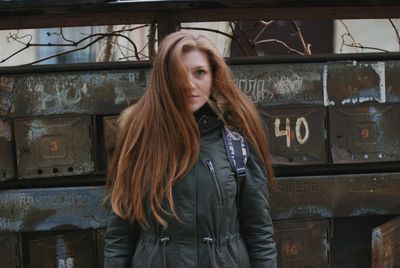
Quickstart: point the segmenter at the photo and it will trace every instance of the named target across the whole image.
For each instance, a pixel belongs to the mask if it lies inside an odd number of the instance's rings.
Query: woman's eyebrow
[[[198,66],[194,66],[193,69],[201,69],[201,68],[205,69],[209,69],[209,67],[205,65],[200,65]]]

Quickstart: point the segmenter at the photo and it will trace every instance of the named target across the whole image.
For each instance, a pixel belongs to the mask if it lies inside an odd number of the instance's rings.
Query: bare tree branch
[[[13,34],[11,33],[7,36],[7,40],[12,40],[25,45],[25,47],[13,53],[2,60],[0,62],[1,63],[5,62],[14,56],[30,47],[39,47],[43,46],[56,47],[77,47],[74,49],[58,53],[35,61],[24,65],[32,65],[52,58],[71,53],[78,51],[83,50],[97,42],[105,38],[114,37],[120,37],[126,39],[134,48],[133,52],[136,54],[134,56],[139,62],[140,58],[136,44],[128,37],[120,33],[126,32],[130,32],[147,26],[149,25],[143,25],[127,29],[123,29],[116,31],[105,33],[90,34],[78,41],[73,41],[66,38],[63,33],[60,27],[60,33],[53,33],[61,37],[65,41],[69,43],[65,44],[57,44],[49,43],[45,44],[35,43],[32,44],[30,43],[33,37],[30,34],[22,36],[18,36],[19,31]],[[96,37],[96,38],[80,48],[79,45],[88,40],[93,38]],[[30,37],[29,42],[24,42],[20,40],[26,37]],[[48,34],[49,36],[52,34]]]
[[[356,52],[358,52],[357,47],[354,45],[357,43],[354,38],[351,34],[347,26],[343,21],[343,20],[340,19],[341,24],[345,27],[346,31],[346,33],[341,36],[342,40],[342,43],[340,49],[340,53],[343,53],[343,47],[345,44],[344,36],[349,36],[352,40],[352,44],[355,44],[351,47],[355,48]]]
[[[156,34],[156,25],[154,22],[150,24],[149,32],[148,37],[148,54],[149,58],[153,58],[155,54],[155,50]]]
[[[264,43],[273,42],[278,43],[282,45],[288,49],[288,50],[296,53],[301,55],[305,55],[304,53],[297,50],[293,48],[292,48],[289,46],[284,42],[280,40],[276,39],[264,39],[266,40],[262,40],[255,42],[255,46],[256,45]]]
[[[299,26],[294,20],[291,20],[292,24],[296,30],[297,32],[296,34],[299,38],[304,50],[305,54],[311,55],[310,44],[305,42],[303,35]]]
[[[239,23],[235,21],[233,21],[233,22],[235,26],[235,29],[236,27],[247,42],[249,46],[249,49],[254,49],[254,43],[252,43],[243,31],[241,27],[241,25],[239,25]],[[247,54],[248,56],[248,53]]]
[[[248,56],[248,54],[242,46],[241,44],[234,35],[235,29],[235,28],[232,22],[229,22],[229,25],[231,29],[232,33],[234,37],[234,39],[233,39],[238,46],[240,50],[241,50],[244,55]]]
[[[207,31],[217,33],[225,36],[230,38],[236,42],[241,49],[241,45],[240,44],[234,36],[221,31],[207,28],[197,27],[181,27],[181,29],[190,30],[194,30]]]
[[[391,52],[389,51],[384,49],[373,47],[364,46],[358,43],[354,44],[353,43],[351,44],[346,44],[345,42],[344,46],[346,46],[358,48],[363,49],[361,50],[367,49],[380,51],[385,52]]]
[[[110,35],[111,36],[107,36],[106,40],[105,49],[103,54],[103,58],[102,61],[108,62],[111,60],[112,54],[112,50],[115,37]],[[107,32],[113,32],[114,28],[114,25],[107,25],[106,33]]]
[[[397,39],[399,46],[399,50],[400,48],[400,36],[397,28],[394,23],[392,19],[389,18],[389,21],[394,29],[396,34]]]
[[[259,32],[253,40],[253,43],[257,41],[258,39],[266,29],[268,26],[274,22],[274,20],[269,20],[271,21],[266,22],[262,20],[260,22],[264,25],[263,29]]]

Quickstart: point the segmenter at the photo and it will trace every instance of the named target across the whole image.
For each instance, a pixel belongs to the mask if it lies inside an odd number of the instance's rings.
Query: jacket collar
[[[223,125],[223,123],[214,112],[207,103],[206,103],[194,113],[194,115],[197,121],[199,129],[201,135],[207,132],[214,130],[214,129]]]
[[[199,127],[200,135],[210,132],[215,129],[219,127],[223,126],[223,122],[219,119],[212,116],[206,115],[202,115],[198,121],[198,123],[197,121]]]

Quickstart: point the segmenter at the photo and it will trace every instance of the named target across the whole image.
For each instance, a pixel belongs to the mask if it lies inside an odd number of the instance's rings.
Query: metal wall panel
[[[0,222],[0,231],[13,232],[47,231],[50,230],[72,230],[94,228],[104,228],[106,224],[108,209],[103,206],[102,202],[105,196],[105,189],[102,185],[95,187],[72,187],[42,188],[15,190],[0,190],[0,209],[1,213]]]
[[[400,201],[399,197],[400,187],[400,173],[379,173],[377,174],[358,174],[319,176],[293,177],[277,178],[277,186],[272,188],[271,199],[271,212],[273,220],[281,220],[305,218],[355,217],[357,216],[380,215],[393,215],[400,214]]]
[[[17,155],[18,175],[19,178],[49,177],[52,176],[62,176],[88,173],[94,171],[94,164],[92,152],[92,125],[90,116],[76,116],[78,117],[19,119],[15,120],[15,138]]]
[[[61,114],[69,113],[90,114],[107,114],[118,113],[124,108],[142,96],[145,90],[149,78],[150,68],[139,68],[133,65],[132,69],[124,70],[93,71],[89,70],[82,72],[72,72],[67,69],[62,72],[47,72],[36,74],[29,74],[7,75],[0,78],[0,96],[0,116],[5,115],[10,115],[16,117],[24,117]]]
[[[104,266],[104,257],[105,239],[105,229],[100,229],[96,231],[97,237],[97,242],[98,260],[98,268],[103,268]]]
[[[303,107],[301,108],[269,108],[271,109],[264,108],[260,109],[261,114],[265,120],[269,129],[269,133],[273,164],[308,164],[327,163],[326,134],[325,126],[326,118],[326,109],[322,107]]]
[[[118,116],[112,116],[108,117],[104,117],[103,119],[104,131],[104,142],[106,150],[107,160],[107,164],[110,164],[112,159],[113,153],[115,149],[117,136],[118,129],[117,120]]]
[[[400,216],[394,219],[389,221],[378,227],[373,229],[372,234],[372,268],[391,268],[400,267]]]
[[[28,241],[29,255],[29,268],[55,267],[83,267],[91,268],[89,267],[97,268],[97,260],[96,243],[94,233],[94,231],[80,231],[78,232],[68,233],[36,239]]]
[[[139,99],[143,95],[146,88],[147,87],[150,74],[150,68],[139,68],[135,69],[112,71],[107,71],[98,73],[91,83],[94,92],[94,112],[98,114],[105,114],[120,113],[125,108]]]
[[[0,151],[0,182],[10,179],[15,177],[14,164],[14,153],[12,139],[12,135],[11,122],[8,120],[4,120],[0,119],[0,146],[1,150]]]
[[[10,77],[0,76],[0,117],[12,115],[15,111],[15,107],[13,97],[13,90],[16,79],[15,77]]]
[[[18,234],[16,233],[9,233],[7,234],[0,234],[0,267],[9,268],[20,267],[19,262],[19,245]]]
[[[259,105],[266,105],[299,104],[323,104],[322,86],[323,82],[322,78],[323,64],[315,63],[311,64],[272,64],[268,65],[264,64],[254,65],[234,65],[230,66],[235,77],[235,81],[239,88],[249,96],[253,101]]]
[[[278,259],[278,266],[284,268],[290,268],[294,267],[299,268],[318,268],[329,267],[330,259],[330,229],[329,220],[323,220],[317,221],[308,220],[304,221],[282,221],[274,222],[276,245],[277,243]]]
[[[373,216],[371,217],[335,218],[331,220],[332,229],[333,236],[331,240],[332,264],[332,268],[358,268],[371,267],[371,230],[376,227],[386,222],[392,218],[389,216]]]
[[[368,102],[383,103],[386,101],[385,74],[385,62],[362,62],[352,61],[350,62],[340,62],[327,65],[326,68],[324,78],[327,79],[326,84],[327,92],[324,93],[327,94],[325,104],[328,105],[337,105],[356,104]]]
[[[400,62],[398,61],[387,61],[389,62],[385,62],[385,75],[386,79],[385,81],[385,85],[387,92],[386,100],[390,103],[400,103],[400,81],[398,78],[398,76],[400,72]]]
[[[329,111],[331,151],[333,162],[338,163],[373,162],[380,161],[396,161],[400,160],[400,139],[397,137],[400,130],[400,105],[363,105],[365,106],[343,107],[330,107]]]

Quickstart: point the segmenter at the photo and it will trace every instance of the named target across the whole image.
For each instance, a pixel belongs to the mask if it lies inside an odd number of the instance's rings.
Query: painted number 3
[[[286,145],[287,147],[291,147],[291,141],[294,137],[294,133],[299,144],[305,144],[309,138],[309,128],[307,120],[303,117],[300,117],[296,120],[295,131],[291,130],[290,122],[290,118],[286,118],[286,125],[284,130],[280,130],[281,120],[278,118],[275,119],[275,136],[278,137],[282,136],[286,136]],[[301,126],[305,127],[304,128],[304,136],[301,132]]]

